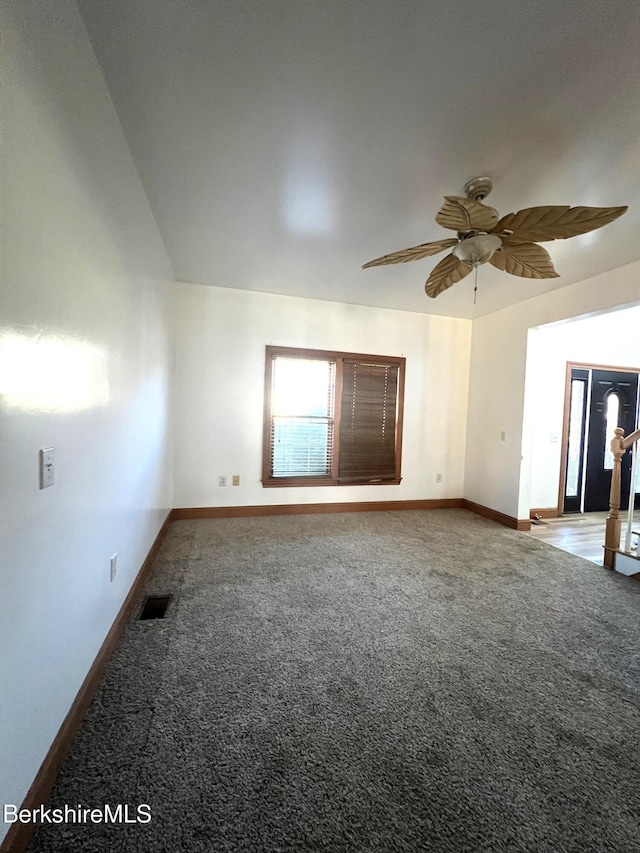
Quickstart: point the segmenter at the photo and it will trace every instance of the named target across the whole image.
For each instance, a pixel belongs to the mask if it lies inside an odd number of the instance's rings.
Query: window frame
[[[262,487],[275,487],[354,486],[367,485],[372,486],[399,485],[401,481],[402,445],[406,357],[387,356],[337,351],[267,345],[265,355],[264,401],[263,418],[263,448]],[[331,473],[327,475],[300,475],[271,477],[271,437],[272,417],[271,406],[274,357],[284,357],[300,359],[335,361],[335,372],[333,430],[333,443],[331,459]],[[343,389],[343,361],[398,366],[398,377],[395,427],[395,478],[378,481],[356,481],[348,483],[341,482],[338,475],[342,393]]]

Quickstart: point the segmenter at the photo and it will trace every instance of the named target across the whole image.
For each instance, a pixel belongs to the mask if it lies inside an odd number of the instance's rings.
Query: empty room
[[[619,0],[575,4],[402,0],[4,0],[0,6],[0,496],[0,853],[183,851],[313,851],[379,853],[422,851],[640,851],[640,727],[638,378],[640,374],[640,131],[640,4]]]

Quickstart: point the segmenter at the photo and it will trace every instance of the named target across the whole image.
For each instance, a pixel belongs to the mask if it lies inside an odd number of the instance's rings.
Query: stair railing
[[[609,568],[614,568],[615,552],[620,549],[621,527],[620,513],[621,493],[621,464],[622,458],[627,449],[640,439],[640,428],[624,438],[624,430],[616,427],[611,444],[611,451],[614,458],[610,494],[610,508],[606,523],[604,554],[604,565]],[[633,499],[635,492],[635,482],[632,476],[630,504],[633,508]]]

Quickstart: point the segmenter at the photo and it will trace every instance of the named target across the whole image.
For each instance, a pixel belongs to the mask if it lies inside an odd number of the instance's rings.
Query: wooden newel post
[[[616,427],[611,444],[611,451],[614,457],[610,494],[610,508],[606,523],[604,554],[604,565],[609,568],[614,568],[615,552],[620,546],[621,523],[619,515],[621,496],[621,459],[625,452],[623,444],[624,430]]]

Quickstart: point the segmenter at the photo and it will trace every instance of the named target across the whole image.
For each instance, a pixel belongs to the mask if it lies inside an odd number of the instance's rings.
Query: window
[[[565,497],[579,497],[582,477],[581,478],[582,457],[584,445],[585,417],[585,398],[587,383],[586,378],[572,378],[571,387],[568,450]]]
[[[266,351],[263,486],[365,484],[398,484],[400,479],[402,417],[405,358],[400,358],[267,346]]]

